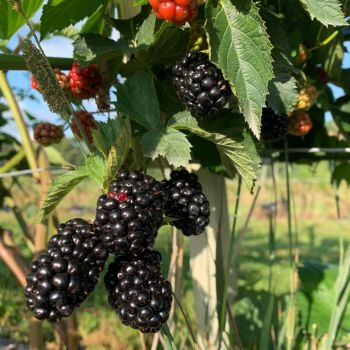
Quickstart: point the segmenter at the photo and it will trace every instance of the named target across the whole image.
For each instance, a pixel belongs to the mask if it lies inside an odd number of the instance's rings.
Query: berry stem
[[[13,54],[1,54],[0,57],[0,70],[26,70],[28,69],[26,65],[23,57]],[[50,65],[63,70],[67,70],[71,68],[73,61],[73,60],[69,58],[51,57],[47,57],[48,61],[49,61]]]

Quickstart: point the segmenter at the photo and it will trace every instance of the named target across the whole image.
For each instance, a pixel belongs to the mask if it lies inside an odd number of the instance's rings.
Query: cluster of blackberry
[[[34,313],[34,316],[41,320],[47,319],[51,322],[56,322],[65,317],[69,316],[87,297],[92,292],[98,281],[100,272],[102,271],[108,255],[101,242],[98,228],[91,225],[83,219],[73,219],[59,226],[57,233],[50,238],[47,251],[43,252],[32,262],[29,273],[27,276],[27,284],[25,288],[25,294],[28,308]]]
[[[173,75],[173,83],[178,98],[196,117],[201,119],[216,113],[226,105],[232,93],[229,83],[224,78],[222,73],[209,59],[208,55],[202,52],[193,51],[189,53],[179,62],[174,66],[172,71]]]
[[[183,169],[172,172],[170,180],[160,182],[149,176],[137,171],[123,170],[110,184],[108,193],[100,196],[97,202],[95,221],[91,224],[82,219],[73,219],[59,226],[58,231],[49,241],[47,250],[41,253],[33,262],[27,277],[25,292],[28,308],[33,312],[35,317],[41,320],[47,319],[51,322],[56,322],[70,315],[86,298],[94,290],[109,254],[115,254],[115,260],[109,265],[104,280],[109,296],[108,301],[123,323],[143,332],[157,332],[168,319],[172,302],[172,289],[170,284],[163,276],[161,270],[161,254],[152,249],[159,229],[163,222],[164,214],[173,218],[172,224],[183,231],[184,235],[196,235],[204,231],[205,226],[209,224],[209,205],[196,176]]]

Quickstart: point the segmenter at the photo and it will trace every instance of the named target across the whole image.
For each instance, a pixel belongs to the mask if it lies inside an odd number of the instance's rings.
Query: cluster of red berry
[[[62,89],[66,93],[71,92],[75,98],[80,99],[87,99],[95,97],[98,95],[102,82],[102,78],[99,72],[96,64],[92,64],[86,67],[80,68],[77,63],[74,63],[71,69],[68,74],[68,76],[59,69],[55,68],[54,71],[56,77]],[[40,91],[40,87],[35,78],[33,76],[31,79],[31,85],[33,89]]]
[[[191,22],[197,15],[197,8],[196,1],[190,0],[148,0],[153,9],[157,18],[164,20],[169,21],[177,25],[182,25],[186,22]]]
[[[99,72],[96,64],[92,64],[86,67],[80,68],[75,62],[67,75],[57,68],[53,69],[56,78],[65,94],[71,94],[78,99],[87,99],[95,97],[99,94],[102,83],[102,78]],[[97,128],[93,115],[85,111],[78,111],[72,120],[71,125],[72,130],[76,137],[82,139],[84,138],[90,145],[93,141],[92,130]],[[34,129],[34,137],[36,141],[44,146],[48,146],[60,142],[63,136],[62,130],[60,127],[50,123],[38,123]],[[34,76],[31,79],[31,85],[33,89],[40,91],[40,87]],[[81,136],[83,131],[85,137]]]

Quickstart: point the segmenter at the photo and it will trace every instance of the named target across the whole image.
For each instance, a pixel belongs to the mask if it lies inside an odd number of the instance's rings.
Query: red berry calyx
[[[108,198],[113,198],[117,200],[121,203],[126,202],[128,198],[127,194],[123,192],[111,192],[107,193],[107,195]]]

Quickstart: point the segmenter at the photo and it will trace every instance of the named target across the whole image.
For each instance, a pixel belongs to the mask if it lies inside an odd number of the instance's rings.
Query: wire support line
[[[7,173],[0,174],[0,178],[15,177],[26,175],[29,175],[35,172],[50,172],[53,174],[60,174],[68,171],[68,169],[56,168],[37,168],[35,169],[28,169],[16,171],[7,172]]]
[[[288,154],[289,153],[340,153],[338,154],[346,153],[350,153],[350,148],[322,148],[314,147],[312,148],[291,148],[287,149]],[[262,152],[271,153],[280,152],[284,152],[284,150],[282,149],[266,149]]]

